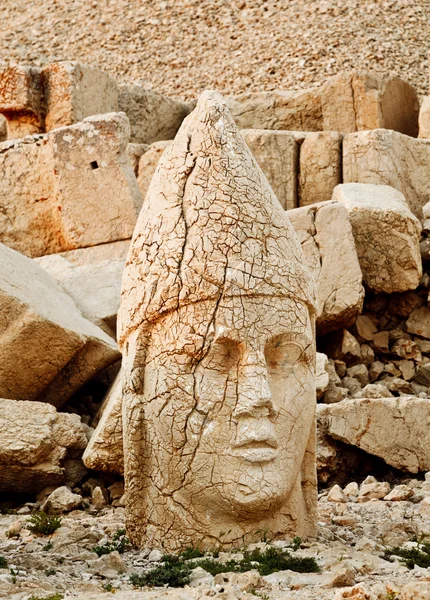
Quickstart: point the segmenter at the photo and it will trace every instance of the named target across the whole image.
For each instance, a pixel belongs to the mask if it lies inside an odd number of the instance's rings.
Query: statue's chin
[[[246,518],[259,517],[270,517],[285,501],[287,494],[285,490],[275,485],[271,487],[270,482],[260,482],[256,481],[254,490],[247,486],[243,486],[239,484],[235,491],[235,495],[230,498],[230,504],[238,515]]]

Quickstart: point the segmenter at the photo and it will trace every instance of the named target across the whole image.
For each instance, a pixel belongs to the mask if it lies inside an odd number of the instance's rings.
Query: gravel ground
[[[1,0],[0,63],[16,62],[40,65],[53,60],[77,60],[101,67],[122,81],[143,83],[171,96],[189,100],[206,88],[215,88],[225,93],[308,87],[322,84],[328,76],[353,68],[370,69],[398,74],[416,87],[420,94],[427,94],[430,0],[367,1],[361,0],[119,0]]]

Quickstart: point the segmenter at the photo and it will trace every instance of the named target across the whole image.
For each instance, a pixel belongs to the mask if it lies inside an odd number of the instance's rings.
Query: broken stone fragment
[[[102,70],[75,62],[62,61],[50,64],[42,69],[41,76],[44,93],[45,111],[45,132],[61,127],[69,126],[79,122],[90,116],[116,112],[119,110],[118,101],[119,90],[115,80]]]
[[[348,212],[364,282],[370,288],[376,292],[392,293],[413,290],[418,286],[422,273],[422,266],[419,246],[421,229],[420,223],[410,210],[403,195],[395,189],[388,186],[379,186],[367,184],[350,183],[337,186],[333,193],[333,199],[343,203]]]
[[[129,143],[127,146],[127,150],[126,152],[136,177],[138,176],[139,168],[139,163],[142,155],[148,151],[150,147],[148,144],[136,143]]]
[[[297,186],[299,155],[299,145],[291,134],[284,131],[262,130],[249,129],[241,132],[248,146],[266,177],[281,205],[285,210],[298,207]]]
[[[158,141],[151,144],[146,152],[142,156],[139,161],[138,174],[137,179],[142,198],[144,199],[159,161],[164,151],[172,142],[170,141]]]
[[[342,158],[341,151],[342,135],[334,131],[308,133],[300,147],[299,186],[298,192],[299,206],[304,206],[330,200],[334,189],[341,181],[341,168]]]
[[[83,499],[81,495],[73,493],[67,486],[61,486],[52,492],[45,501],[42,506],[42,510],[48,513],[50,512],[57,513],[63,513],[72,511],[81,507]]]
[[[19,138],[44,131],[44,118],[43,89],[40,70],[34,67],[12,66],[0,71],[0,113],[7,119],[7,135],[8,139]]]
[[[378,73],[354,71],[341,73],[329,79],[323,86],[321,92],[321,98],[323,117],[323,129],[329,131],[338,131],[348,133],[364,130],[384,129],[398,131],[412,137],[418,136],[418,123],[419,103],[418,96],[413,87],[398,77],[393,77]]]
[[[119,109],[127,114],[131,128],[131,142],[150,144],[157,141],[173,139],[185,117],[191,112],[193,106],[189,104],[170,98],[138,85],[129,85],[120,87],[119,100]]]
[[[83,317],[73,301],[40,266],[30,259],[0,243],[0,396],[18,400],[34,400],[47,402],[60,407],[89,379],[118,359],[119,355],[115,341],[95,325]]]
[[[412,397],[389,398],[353,399],[330,405],[318,405],[318,418],[322,431],[336,440],[352,445],[381,458],[390,465],[398,469],[415,473],[422,471],[427,471],[430,467],[430,400]]]
[[[128,119],[123,113],[91,117],[81,123],[65,128],[58,129],[42,136],[35,136],[21,140],[5,142],[0,146],[0,165],[3,175],[0,197],[2,212],[0,216],[0,241],[29,256],[33,257],[130,238],[133,230],[142,200],[134,173],[126,155],[129,132]]]
[[[64,291],[72,298],[84,317],[96,324],[115,340],[116,334],[116,320],[119,307],[122,272],[125,264],[125,260],[111,260],[78,266],[58,254],[41,257],[34,260],[56,280]]]
[[[430,179],[428,175],[428,167],[430,160],[430,144],[428,140],[416,139],[391,130],[380,129],[372,131],[363,131],[345,136],[343,142],[343,183],[354,182],[392,186],[404,195],[413,214],[420,219],[422,218],[422,207],[429,201],[430,193]]]
[[[80,456],[87,445],[87,440],[84,426],[77,415],[65,413],[58,413],[54,407],[46,403],[14,400],[0,399],[0,492],[17,493],[36,493],[48,486],[57,486],[65,480],[66,472],[64,465],[67,457]]]
[[[420,108],[419,119],[419,138],[430,139],[430,96],[425,96],[422,103]]]
[[[300,240],[307,264],[317,283],[317,323],[318,333],[322,334],[351,325],[362,310],[364,295],[360,265],[358,260],[352,231],[347,211],[343,205],[337,202],[329,201],[288,211],[288,215]]]

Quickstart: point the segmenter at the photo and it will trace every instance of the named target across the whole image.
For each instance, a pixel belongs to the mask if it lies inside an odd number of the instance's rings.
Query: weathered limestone
[[[241,137],[222,98],[214,92],[205,92],[160,160],[138,220],[124,274],[117,335],[123,352],[122,379],[126,505],[129,535],[135,544],[175,550],[192,545],[230,547],[262,537],[260,531],[270,530],[275,538],[311,534],[315,529],[316,486],[315,477],[315,349],[313,335],[314,296],[313,281],[305,267],[302,250],[290,222]]]
[[[412,397],[400,397],[398,398],[388,398],[345,400],[337,404],[325,405],[318,405],[318,423],[324,433],[335,439],[357,447],[371,454],[376,455],[395,468],[413,473],[430,470],[430,400]]]
[[[83,456],[84,464],[89,468],[98,471],[102,471],[111,472],[123,475],[124,469],[123,436],[122,409],[122,386],[121,373],[119,373],[115,381],[108,392],[98,412],[99,421],[87,447]]]
[[[170,141],[161,141],[155,142],[149,146],[148,150],[140,158],[138,170],[138,177],[137,179],[142,198],[143,200],[145,197],[159,161],[164,151],[172,142]]]
[[[130,120],[131,132],[131,142],[150,144],[156,141],[173,139],[183,120],[192,110],[194,106],[167,97],[138,85],[129,85],[120,87],[119,102],[119,109],[125,112]]]
[[[47,402],[60,407],[87,381],[100,371],[118,359],[119,355],[115,341],[82,316],[71,298],[62,291],[48,274],[33,261],[0,244],[0,397]]]
[[[261,169],[266,177],[281,205],[285,209],[292,209],[297,207],[297,182],[299,147],[293,136],[286,132],[282,131],[258,130],[245,130],[241,133]]]
[[[4,143],[0,147],[0,168],[4,174],[0,188],[0,203],[3,209],[0,215],[0,242],[32,257],[119,240],[130,238],[136,221],[138,211],[142,201],[135,176],[125,153],[129,135],[129,125],[125,115],[117,113],[98,117],[91,117],[80,123],[67,128],[58,129],[48,134]]]
[[[420,219],[422,218],[422,207],[429,201],[430,191],[429,167],[430,161],[430,140],[415,139],[390,130],[379,129],[374,131],[364,131],[353,134],[345,135],[343,143],[343,183],[355,182],[393,186],[404,195],[412,212]]]
[[[51,63],[41,71],[44,92],[45,110],[45,130],[50,131],[57,128],[72,125],[81,121],[90,116],[115,112],[119,111],[118,96],[119,92],[116,82],[106,73],[96,68],[74,62],[64,62]]]
[[[34,260],[58,282],[63,290],[72,298],[84,317],[96,324],[115,339],[116,335],[116,318],[119,307],[122,272],[125,264],[125,260],[108,260],[80,266],[73,264],[60,254],[45,256]]]
[[[419,102],[417,94],[413,87],[398,77],[391,77],[378,73],[356,72],[342,73],[329,79],[321,89],[321,99],[323,118],[323,129],[330,131],[339,131],[347,133],[364,130],[371,130],[380,128],[394,130],[416,138],[418,134],[418,124]]]
[[[134,143],[129,143],[127,146],[127,155],[132,166],[136,177],[137,177],[139,168],[139,163],[142,155],[148,151],[150,147],[148,144]]]
[[[251,93],[245,93],[238,96],[226,97],[226,103],[239,129],[254,129],[316,131],[322,131],[322,109],[318,90],[310,89],[295,91],[278,91]]]
[[[420,108],[419,119],[419,138],[430,139],[430,96],[425,96]]]
[[[0,399],[0,492],[35,493],[48,486],[61,484],[65,480],[66,472],[64,465],[67,458],[81,455],[87,444],[84,426],[77,415],[65,413],[58,413],[54,407],[47,403]]]
[[[362,283],[362,275],[347,210],[340,202],[328,201],[288,211],[288,215],[301,243],[307,264],[314,276],[317,286],[317,329],[320,334],[350,326],[362,310],[364,295]]]
[[[97,245],[64,252],[60,253],[60,255],[75,265],[79,266],[83,265],[99,263],[106,261],[116,261],[121,260],[125,261],[130,245],[131,239],[127,239],[114,242]]]
[[[299,205],[303,206],[329,200],[331,198],[333,190],[341,181],[341,152],[342,136],[334,131],[324,132],[308,133],[305,138],[300,148],[299,189]]]
[[[43,113],[43,91],[40,72],[37,68],[33,67],[13,66],[0,71],[0,111],[7,120],[7,138],[16,138],[37,133],[43,131],[44,122]]]
[[[410,210],[403,195],[395,189],[388,186],[381,186],[366,184],[349,183],[337,186],[333,193],[333,199],[343,203],[348,211],[364,281],[368,287],[377,292],[391,293],[412,290],[418,286],[422,273],[422,267],[419,242],[420,242],[421,224]]]

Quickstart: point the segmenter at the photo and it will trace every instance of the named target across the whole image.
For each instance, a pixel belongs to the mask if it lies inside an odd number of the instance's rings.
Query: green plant
[[[107,542],[103,545],[94,547],[93,551],[100,557],[105,554],[109,554],[114,551],[118,551],[120,553],[124,553],[131,545],[126,533],[125,529],[119,529],[115,534],[111,542]]]
[[[50,540],[48,543],[44,545],[42,549],[44,550],[42,551],[48,551],[52,549],[53,545],[53,544]]]
[[[34,596],[34,595],[29,598],[29,600],[63,600],[64,596],[64,595],[60,593],[56,593],[51,595],[42,597],[40,596]]]
[[[4,569],[7,568],[8,565],[6,557],[0,556],[0,569]]]
[[[10,568],[10,573],[12,577],[12,583],[15,584],[16,584],[17,578],[17,572],[12,568]]]
[[[300,549],[302,543],[302,539],[298,536],[297,536],[295,537],[294,537],[290,546],[289,547],[294,551],[298,551],[296,550]]]
[[[417,542],[417,546],[412,548],[404,548],[396,546],[396,547],[386,549],[382,558],[389,560],[394,556],[400,557],[400,562],[404,563],[409,569],[413,569],[415,564],[423,568],[430,568],[430,542]]]
[[[102,586],[102,587],[105,591],[113,593],[115,593],[115,588],[109,583],[107,583]]]
[[[56,574],[56,570],[52,568],[50,568],[45,570],[45,575],[47,576],[51,576]]]
[[[31,516],[31,517],[28,521],[29,524],[28,529],[34,533],[41,535],[50,535],[54,533],[61,525],[61,519],[58,515],[54,514],[49,514],[43,511],[41,511]]]
[[[171,561],[167,561],[162,565],[143,575],[132,574],[130,577],[130,581],[134,586],[139,587],[147,586],[154,587],[159,587],[167,585],[171,587],[183,587],[190,582],[190,575],[192,568],[188,565],[178,560],[175,562]]]
[[[190,548],[184,549],[184,551],[178,556],[184,560],[190,560],[199,558],[204,557],[205,553],[201,551],[196,548]]]

